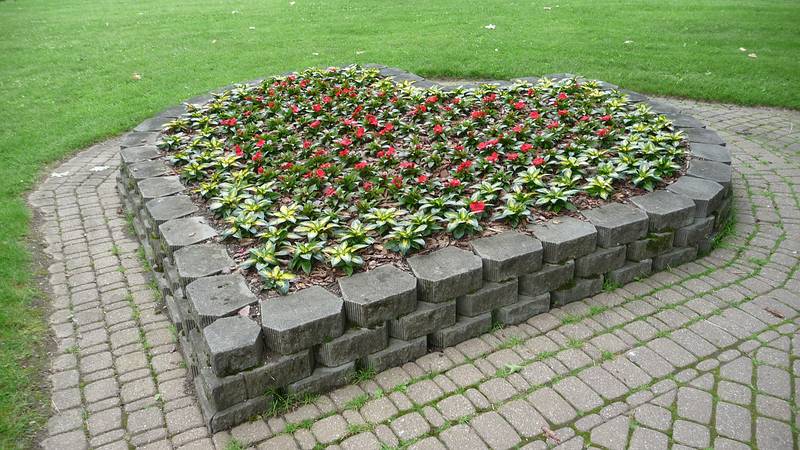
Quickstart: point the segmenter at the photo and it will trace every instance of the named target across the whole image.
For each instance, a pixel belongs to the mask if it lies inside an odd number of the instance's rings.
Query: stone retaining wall
[[[349,381],[358,370],[368,368],[379,371],[416,359],[432,349],[451,346],[489,331],[493,323],[516,324],[556,307],[600,293],[605,283],[619,285],[686,262],[708,252],[715,234],[732,209],[730,154],[717,134],[675,108],[629,92],[632,101],[648,102],[655,111],[666,115],[687,134],[692,157],[686,174],[665,189],[630,199],[630,204],[612,204],[581,212],[586,220],[565,217],[528,226],[529,234],[512,231],[470,241],[471,251],[452,247],[407,259],[412,274],[389,265],[338,280],[341,298],[320,287],[311,287],[280,298],[259,301],[260,322],[236,314],[241,308],[259,303],[218,238],[219,234],[202,215],[155,145],[163,125],[186,111],[183,107],[174,108],[144,122],[122,138],[118,187],[156,279],[175,327],[209,430],[218,432],[266,411],[275,393],[299,395],[324,392]],[[385,75],[426,88],[435,84],[402,70],[380,67]],[[187,103],[199,103],[210,97],[199,97]],[[555,79],[571,75],[548,75]]]

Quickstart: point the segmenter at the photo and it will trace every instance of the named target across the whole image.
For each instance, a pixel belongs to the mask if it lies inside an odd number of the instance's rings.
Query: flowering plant
[[[381,77],[378,70],[356,67],[318,69],[272,78],[253,86],[242,85],[215,95],[206,105],[189,105],[187,114],[167,125],[161,145],[181,174],[208,203],[209,210],[228,225],[222,236],[253,243],[243,267],[256,269],[267,287],[286,292],[296,270],[308,273],[323,264],[351,273],[365,262],[362,257],[380,247],[403,254],[425,248],[427,239],[444,232],[457,239],[480,232],[488,222],[499,221],[515,227],[529,220],[534,212],[574,209],[576,198],[607,198],[624,188],[652,189],[679,171],[686,157],[682,137],[665,118],[654,113],[645,105],[630,103],[622,92],[602,88],[597,82],[574,79],[520,83],[501,88],[487,84],[473,90],[418,89]]]

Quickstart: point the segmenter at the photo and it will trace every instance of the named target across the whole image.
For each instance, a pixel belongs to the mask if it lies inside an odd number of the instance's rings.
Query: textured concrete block
[[[211,406],[216,410],[222,410],[243,402],[247,399],[247,393],[243,377],[239,374],[223,377],[217,376],[208,366],[200,369],[199,378],[201,381],[202,388],[206,395]]]
[[[625,245],[620,245],[616,247],[606,248],[601,248],[590,254],[582,257],[575,260],[575,276],[580,277],[589,277],[607,272],[621,267],[625,264],[627,249]]]
[[[121,159],[124,164],[129,164],[152,159],[159,157],[160,154],[156,147],[147,145],[149,146],[140,146],[124,148],[120,152]]]
[[[456,300],[448,302],[438,303],[418,302],[417,309],[411,313],[389,321],[389,334],[393,337],[404,340],[411,340],[415,338],[429,334],[437,329],[447,327],[453,325],[456,319]]]
[[[484,238],[475,240],[470,243],[472,250],[481,258],[483,265],[483,278],[490,281],[502,281],[517,277],[523,274],[541,269],[543,251],[541,242],[527,235],[513,231],[508,231]]]
[[[267,410],[268,403],[273,399],[267,396],[261,396],[248,400],[242,402],[223,410],[219,410],[211,404],[203,391],[202,383],[200,377],[196,377],[194,381],[199,405],[203,416],[205,425],[210,432],[215,432],[225,430],[246,421],[250,418]]]
[[[648,229],[648,217],[646,213],[637,207],[625,204],[611,203],[600,207],[581,212],[597,230],[597,244],[601,247],[611,247],[632,242],[645,236]]]
[[[372,327],[411,312],[416,308],[417,292],[417,280],[411,275],[391,265],[385,265],[369,271],[338,279],[348,320],[362,327]]]
[[[154,146],[158,140],[160,133],[156,132],[129,132],[122,136],[120,143],[120,147],[123,149],[130,147],[145,146]]]
[[[158,177],[143,179],[137,183],[138,191],[141,195],[144,201],[167,196],[184,191],[185,187],[177,176],[164,176],[162,177]]]
[[[496,309],[492,314],[495,320],[508,325],[521,323],[536,315],[549,311],[550,307],[551,295],[549,292],[535,296],[530,296],[520,295],[518,302],[513,304]]]
[[[307,349],[294,354],[287,355],[269,354],[262,365],[246,371],[242,372],[247,390],[248,398],[254,398],[258,396],[263,396],[270,390],[283,387],[291,383],[310,376],[314,367],[312,351]]]
[[[711,130],[702,128],[688,128],[682,131],[684,131],[690,144],[690,146],[696,143],[700,143],[716,145],[726,145],[723,139],[715,132]]]
[[[655,232],[674,230],[691,223],[693,219],[695,211],[695,206],[692,200],[684,196],[662,190],[658,190],[641,196],[634,197],[630,199],[633,204],[641,209],[648,215],[649,221],[649,230]]]
[[[634,261],[640,261],[653,258],[659,254],[669,251],[673,247],[674,237],[674,232],[667,232],[663,233],[650,233],[645,239],[636,241],[627,245],[627,259]]]
[[[482,283],[482,262],[479,257],[468,251],[453,247],[446,247],[429,254],[415,256],[408,259],[409,264],[418,281],[418,300],[436,303],[451,300],[480,288]]]
[[[688,176],[682,176],[675,182],[667,187],[668,191],[690,198],[695,203],[695,217],[704,217],[711,216],[721,205],[724,195],[725,188],[720,184],[710,180]]]
[[[147,212],[156,224],[159,225],[170,220],[185,217],[199,210],[198,208],[191,199],[191,198],[185,195],[180,194],[173,196],[158,198],[148,201],[145,205]]]
[[[691,160],[686,173],[687,176],[699,178],[713,181],[723,186],[726,192],[730,190],[732,185],[732,171],[731,166],[719,162],[699,160]]]
[[[529,296],[535,296],[552,291],[570,282],[574,276],[575,262],[572,260],[562,264],[545,264],[541,270],[535,273],[524,275],[519,278],[519,293]]]
[[[731,156],[730,151],[726,146],[707,144],[695,143],[690,146],[689,150],[693,158],[716,162],[729,165],[731,164]]]
[[[189,301],[189,306],[200,327],[206,327],[219,318],[233,315],[244,306],[254,304],[257,300],[245,282],[244,278],[239,274],[230,274],[201,278],[190,283],[186,288],[186,294]]]
[[[491,311],[497,308],[508,305],[517,301],[517,297],[518,279],[512,279],[501,283],[489,282],[485,282],[482,288],[472,293],[462,296],[457,299],[457,313],[463,316],[474,317]]]
[[[206,223],[206,219],[202,217],[190,217],[186,218],[169,220],[159,226],[159,232],[166,246],[173,251],[181,247],[202,242],[217,236],[217,232]]]
[[[563,306],[569,303],[593,296],[602,290],[603,282],[603,276],[599,276],[592,278],[576,278],[570,286],[565,287],[556,290],[551,293],[551,298],[553,306]]]
[[[390,338],[389,345],[385,349],[367,356],[359,361],[359,365],[366,368],[372,368],[376,372],[380,372],[388,368],[398,366],[427,354],[427,337],[424,336],[408,341]]]
[[[137,180],[142,180],[155,177],[161,177],[172,174],[172,170],[168,167],[164,161],[158,160],[149,160],[131,164],[132,165],[127,166],[127,171],[132,179]]]
[[[310,376],[293,383],[287,386],[287,391],[292,394],[298,395],[309,394],[321,394],[348,383],[356,373],[356,362],[349,362],[337,367],[319,367],[314,370]]]
[[[681,248],[679,247],[653,258],[653,271],[662,271],[669,267],[676,267],[696,259],[697,255],[697,248],[693,247],[689,247]]]
[[[652,259],[645,259],[640,261],[630,261],[620,268],[609,272],[604,276],[608,281],[619,286],[623,286],[639,278],[647,276],[651,273],[652,267]]]
[[[543,246],[543,260],[548,263],[561,264],[568,260],[583,256],[594,251],[596,247],[597,235],[595,227],[590,223],[568,217],[562,217],[539,224],[528,225],[528,229],[540,240]]]
[[[730,216],[732,209],[732,196],[730,195],[723,200],[718,212],[715,215],[714,229],[716,230],[720,228],[725,221],[727,221]]]
[[[178,276],[184,286],[198,278],[219,274],[230,270],[234,267],[235,263],[229,256],[224,246],[213,243],[201,244],[187,246],[175,251],[173,257]]]
[[[336,367],[378,351],[384,348],[388,345],[388,327],[384,324],[373,329],[365,328],[352,328],[346,331],[342,336],[323,343],[316,347],[315,354],[315,360],[317,363],[327,367]]]
[[[675,245],[679,247],[684,247],[696,244],[697,242],[711,234],[714,224],[715,218],[713,217],[696,218],[693,224],[683,227],[676,231],[675,236]]]
[[[208,352],[210,365],[216,375],[224,376],[240,372],[256,366],[261,362],[264,352],[264,345],[261,335],[261,327],[248,317],[235,316],[221,318],[204,328],[202,332],[206,348]]]
[[[291,354],[321,343],[328,339],[336,338],[342,334],[344,325],[343,304],[342,300],[321,287],[313,286],[282,297],[266,299],[260,302],[261,318],[267,347],[282,354]]]
[[[674,127],[683,129],[688,128],[705,128],[704,124],[695,118],[691,116],[683,114],[669,114],[668,117],[672,123]]]
[[[431,346],[437,348],[443,348],[452,346],[482,334],[490,330],[492,323],[492,312],[488,312],[474,317],[459,316],[455,324],[435,331],[428,336],[428,341]]]

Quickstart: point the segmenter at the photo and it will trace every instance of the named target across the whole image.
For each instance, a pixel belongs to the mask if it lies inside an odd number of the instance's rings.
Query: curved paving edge
[[[553,447],[662,448],[688,446],[724,448],[796,448],[800,406],[799,265],[800,237],[800,112],[661,99],[717,129],[727,142],[733,156],[735,232],[707,256],[608,293],[602,293],[434,353],[315,398],[290,411],[239,425],[228,431],[209,434],[187,378],[188,373],[162,302],[151,288],[148,265],[139,258],[139,244],[129,231],[115,187],[119,156],[119,139],[95,145],[60,165],[28,198],[41,219],[36,228],[53,263],[47,268],[53,308],[48,320],[55,344],[48,376],[52,389],[52,415],[41,445],[47,449],[81,448],[128,449],[229,449],[232,440],[243,448],[280,449],[327,447],[344,450],[390,448],[502,448],[511,445],[528,449]]]
[[[222,244],[213,243],[218,235],[183,192],[187,190],[154,145],[130,146],[138,141],[157,142],[159,131],[179,110],[160,115],[137,126],[134,132],[123,137],[118,188],[148,260],[157,268],[156,277],[190,369],[209,431],[225,430],[267,410],[280,394],[300,397],[325,393],[350,381],[361,370],[383,371],[423,356],[429,348],[444,349],[488,332],[494,323],[514,325],[558,307],[598,294],[605,285],[622,285],[670,267],[679,266],[709,252],[716,233],[725,222],[731,209],[731,180],[730,155],[720,137],[693,118],[662,102],[650,102],[654,109],[669,115],[685,133],[695,156],[686,174],[665,189],[630,199],[631,204],[613,204],[583,212],[586,222],[567,217],[528,226],[534,237],[514,231],[470,241],[472,252],[452,247],[407,259],[414,276],[389,265],[339,280],[342,299],[316,286],[260,303],[261,324],[237,315],[239,309],[257,302],[240,273],[229,273],[235,265]],[[425,88],[442,86],[400,69],[380,67],[381,76]],[[628,93],[636,102],[649,102],[643,95]]]

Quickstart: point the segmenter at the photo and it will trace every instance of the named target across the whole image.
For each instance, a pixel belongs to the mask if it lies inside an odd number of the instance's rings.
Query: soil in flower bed
[[[514,228],[524,231],[524,224],[627,198],[662,186],[681,173],[687,160],[682,136],[665,117],[651,112],[646,105],[630,103],[622,92],[602,88],[598,82],[573,79],[519,83],[506,87],[486,85],[474,90],[419,89],[381,77],[378,70],[353,67],[309,70],[287,76],[270,78],[255,86],[240,86],[217,95],[205,105],[190,105],[188,114],[168,124],[161,147],[219,226],[235,258],[250,275],[255,289],[280,294],[313,284],[334,287],[336,277],[391,262],[406,268],[404,257],[450,245],[466,246],[468,239]]]

